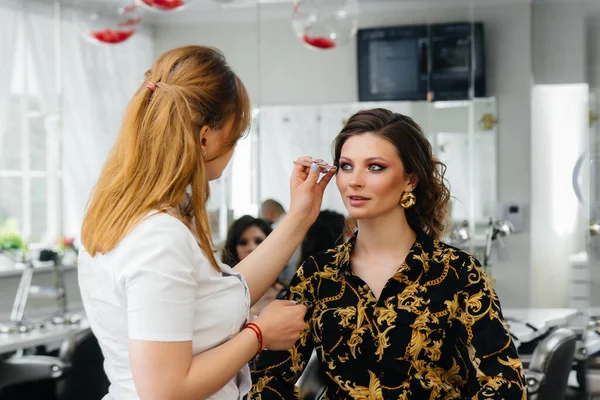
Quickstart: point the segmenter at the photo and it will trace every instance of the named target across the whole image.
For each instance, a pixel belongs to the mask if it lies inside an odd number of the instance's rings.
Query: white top
[[[192,234],[182,222],[167,214],[155,214],[144,221],[127,235],[112,251],[92,257],[84,250],[80,252],[78,274],[83,303],[90,325],[100,344],[105,358],[104,368],[111,383],[106,400],[138,400],[130,365],[128,350],[128,339],[155,341],[192,341],[194,355],[215,347],[227,341],[239,333],[249,317],[250,296],[243,277],[224,264],[220,264],[221,272],[216,271],[211,265]],[[241,399],[251,387],[250,371],[247,366],[210,399],[226,400]]]

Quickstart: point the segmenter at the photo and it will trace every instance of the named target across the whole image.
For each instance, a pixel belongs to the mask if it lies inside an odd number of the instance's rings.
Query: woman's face
[[[251,226],[244,231],[241,236],[239,241],[236,246],[236,250],[238,255],[239,261],[243,260],[246,257],[260,244],[266,239],[266,235],[259,227],[255,226]]]
[[[407,174],[394,144],[384,138],[371,133],[366,133],[348,138],[341,150],[336,182],[344,203],[351,217],[358,219],[365,219],[377,217],[386,214],[400,206],[399,203],[403,193],[414,189],[411,180],[411,175]]]

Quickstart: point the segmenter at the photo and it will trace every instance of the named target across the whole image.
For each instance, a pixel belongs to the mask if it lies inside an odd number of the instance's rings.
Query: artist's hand
[[[336,170],[332,168],[327,172],[323,173],[320,166],[326,164],[323,160],[315,159],[308,157],[297,158],[290,181],[290,208],[288,214],[295,215],[305,222],[309,227],[315,221],[320,211],[323,197],[324,191],[334,175]],[[310,167],[305,165],[311,165]]]
[[[304,305],[297,305],[291,301],[281,300],[275,300],[262,310],[255,323],[260,327],[263,337],[263,346],[268,349],[273,350],[286,350],[294,346],[295,343],[306,326],[304,319],[307,309]]]

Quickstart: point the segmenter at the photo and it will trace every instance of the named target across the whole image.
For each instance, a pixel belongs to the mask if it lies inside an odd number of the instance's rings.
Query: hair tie
[[[149,88],[153,93],[156,89],[156,84],[152,82],[150,82],[147,84],[147,88]]]

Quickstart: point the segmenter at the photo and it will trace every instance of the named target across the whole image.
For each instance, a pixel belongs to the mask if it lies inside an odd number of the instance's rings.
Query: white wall
[[[532,145],[536,150],[532,155],[532,184],[537,188],[533,191],[531,213],[532,238],[531,271],[533,277],[544,277],[544,279],[532,279],[532,305],[539,307],[563,307],[568,305],[568,288],[566,284],[571,278],[569,259],[569,255],[585,250],[585,242],[584,213],[572,189],[572,170],[588,139],[588,84],[564,84],[562,85],[536,85],[533,91],[532,104]]]
[[[289,16],[278,18],[268,17],[257,24],[255,16],[240,22],[186,24],[158,26],[155,33],[155,48],[157,54],[177,46],[194,43],[216,46],[223,51],[248,88],[255,104],[267,105],[340,103],[357,101],[356,52],[355,42],[333,51],[319,52],[305,48],[293,34]],[[380,11],[361,15],[360,22],[361,27],[460,21],[469,21],[471,16],[485,24],[487,69],[488,73],[488,94],[497,98],[499,122],[498,131],[498,186],[500,203],[529,204],[531,200],[530,187],[530,97],[532,64],[531,59],[531,6],[525,1],[514,4],[504,1],[497,5],[478,6],[472,10],[465,6],[442,7],[438,6],[428,10],[420,6],[410,5],[403,9],[401,3],[393,2],[393,7]],[[497,289],[505,306],[525,306],[529,304],[530,233],[526,231],[507,239],[508,247],[502,260],[494,260],[494,273],[497,279]]]
[[[590,87],[596,88],[600,87],[600,2],[595,2],[584,7],[584,14],[582,18],[585,22],[585,43],[586,47],[585,51],[586,63],[586,81],[589,83]]]
[[[584,21],[585,8],[580,6],[576,7],[571,3],[549,3],[547,4],[534,4],[533,9],[533,70],[536,84],[561,84],[582,83],[586,82],[586,67],[585,63],[586,39],[586,29]]]
[[[560,84],[587,83],[592,87],[600,87],[600,3],[596,0],[544,0],[537,0],[533,6],[532,29],[533,27],[534,73],[536,84]]]
[[[589,146],[588,121],[588,84],[597,86],[600,77],[599,68],[600,45],[596,36],[600,31],[600,5],[597,1],[576,0],[563,4],[551,1],[534,2],[532,14],[533,40],[533,68],[535,85],[533,90],[531,111],[532,173],[531,185],[534,189],[531,205],[531,217],[532,237],[531,250],[532,306],[568,307],[568,283],[571,277],[570,255],[585,250],[585,240],[587,212],[579,205],[572,188],[571,178],[576,160]],[[538,278],[544,276],[544,281]]]

